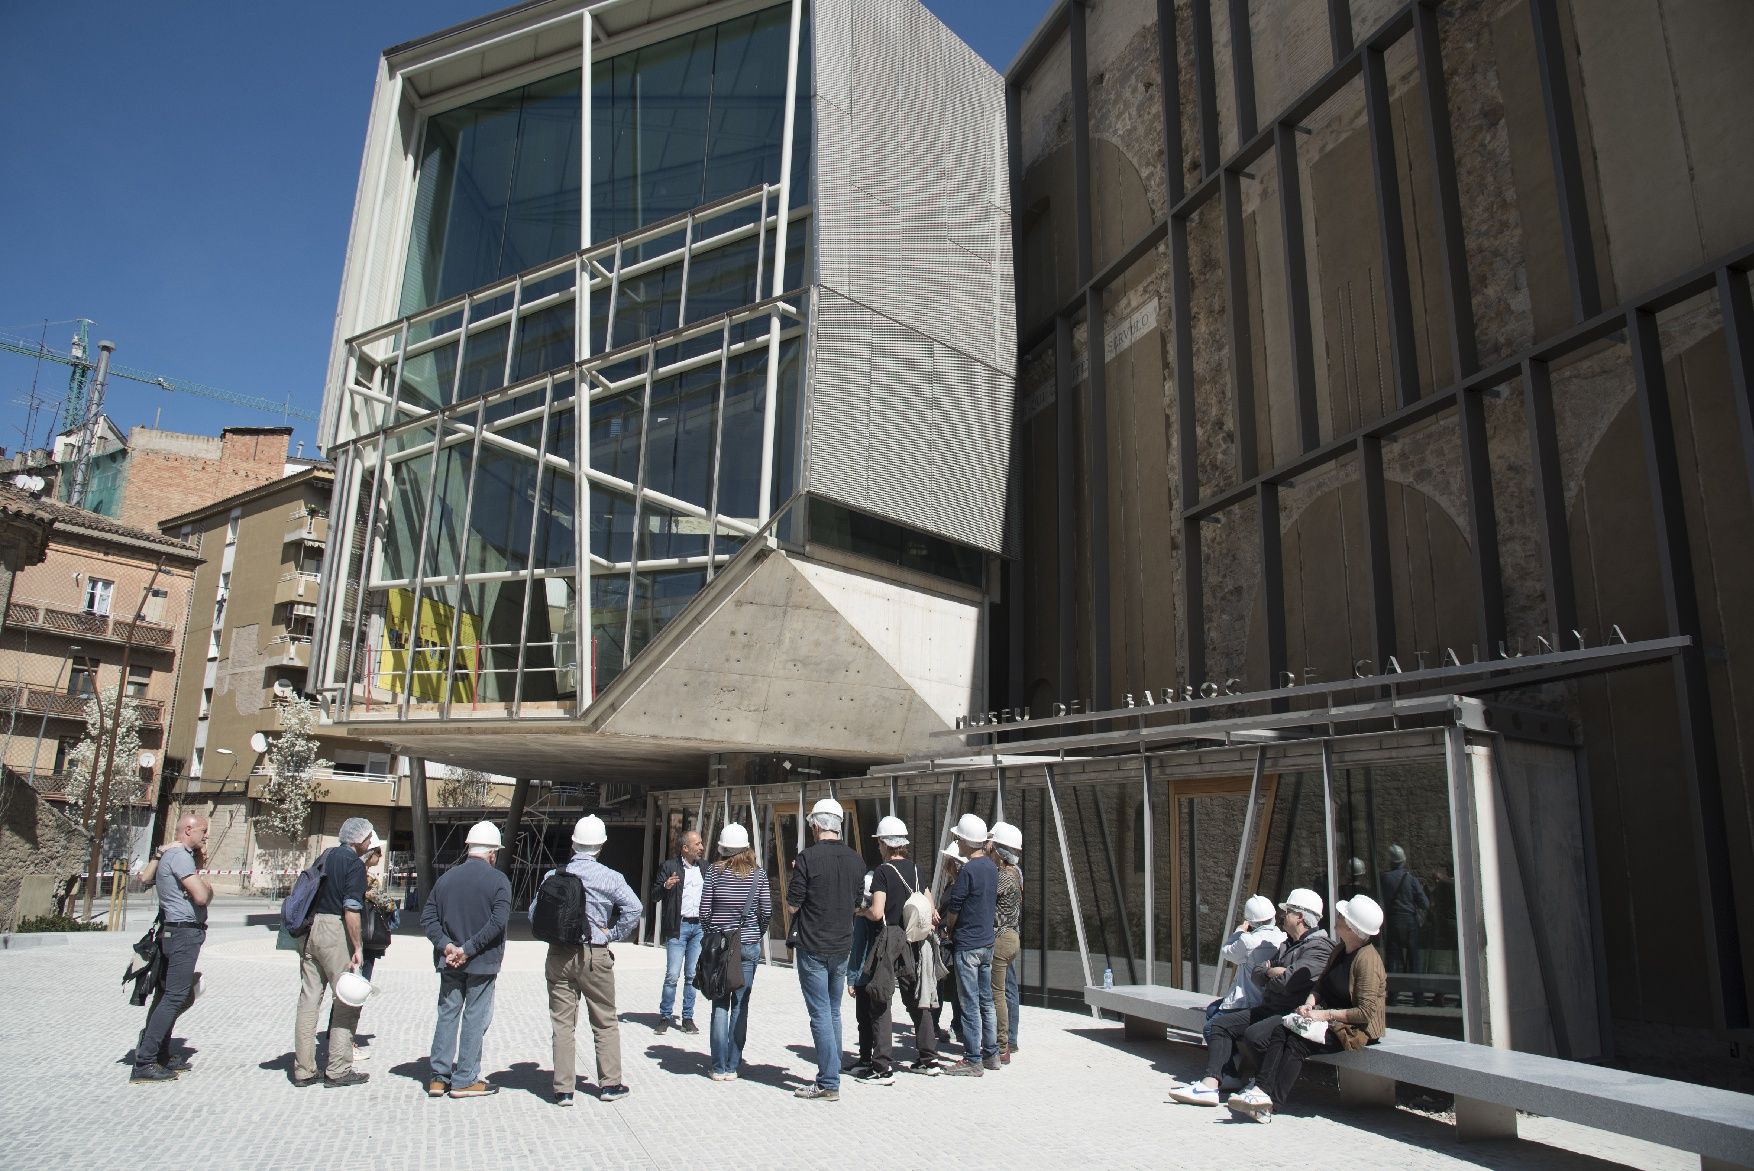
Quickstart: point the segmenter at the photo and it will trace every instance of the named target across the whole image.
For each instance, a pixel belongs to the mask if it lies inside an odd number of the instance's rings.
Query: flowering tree
[[[305,835],[312,802],[322,795],[315,774],[332,767],[331,762],[318,758],[319,746],[313,733],[319,724],[318,714],[310,701],[301,696],[277,704],[281,734],[270,741],[265,753],[269,775],[261,793],[259,820],[267,831],[286,839],[300,850]]]
[[[67,800],[78,811],[87,827],[93,827],[104,792],[105,764],[110,766],[105,818],[110,832],[106,836],[106,854],[113,857],[125,845],[131,805],[144,795],[145,788],[138,765],[140,750],[140,707],[135,701],[123,698],[118,687],[88,697],[85,704],[86,734],[70,752],[67,759]],[[108,752],[113,720],[116,724],[114,753]]]
[[[440,783],[438,794],[440,806],[448,808],[480,807],[487,803],[491,790],[491,782],[487,774],[475,769],[456,769]]]

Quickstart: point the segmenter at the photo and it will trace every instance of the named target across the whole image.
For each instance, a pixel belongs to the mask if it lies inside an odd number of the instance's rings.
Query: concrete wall
[[[0,925],[9,930],[14,926],[14,912],[21,880],[27,876],[49,876],[58,882],[84,873],[91,839],[54,804],[40,797],[31,787],[15,781],[0,782]]]

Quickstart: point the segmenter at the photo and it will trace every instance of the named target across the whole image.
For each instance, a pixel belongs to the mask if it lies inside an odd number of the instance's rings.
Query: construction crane
[[[286,420],[317,421],[313,412],[259,396],[242,394],[186,380],[169,378],[145,371],[111,363],[108,357],[115,347],[108,341],[99,342],[99,357],[94,361],[90,358],[89,327],[94,323],[89,319],[77,319],[78,331],[72,339],[71,353],[52,350],[42,343],[0,332],[0,350],[70,366],[69,387],[63,410],[64,431],[80,430],[74,458],[74,478],[69,501],[82,506],[91,455],[102,410],[107,377],[115,377],[154,386],[168,392],[192,395],[281,416]]]

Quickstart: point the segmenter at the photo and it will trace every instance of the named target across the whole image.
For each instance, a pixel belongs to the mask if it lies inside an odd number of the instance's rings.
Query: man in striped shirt
[[[602,819],[590,814],[577,822],[572,837],[574,855],[564,870],[580,879],[583,885],[589,940],[578,945],[550,943],[545,968],[553,1036],[553,1093],[556,1106],[573,1105],[576,1075],[575,1033],[580,996],[584,997],[593,1033],[600,1101],[609,1102],[624,1098],[630,1092],[622,1082],[618,1017],[615,1002],[614,957],[609,945],[630,935],[638,924],[642,906],[622,875],[596,860],[608,836]],[[533,899],[528,912],[533,919],[536,907]],[[544,883],[555,871],[544,874]]]

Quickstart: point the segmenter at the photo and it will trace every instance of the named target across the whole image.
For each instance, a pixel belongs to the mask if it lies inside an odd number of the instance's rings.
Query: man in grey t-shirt
[[[154,880],[160,907],[160,951],[163,974],[135,1049],[130,1081],[137,1084],[175,1081],[179,1072],[191,1068],[188,1060],[172,1056],[169,1045],[172,1028],[192,998],[196,963],[205,935],[208,905],[213,894],[210,882],[197,872],[204,867],[208,822],[199,814],[187,813],[180,817],[172,843],[165,847],[157,862]]]

